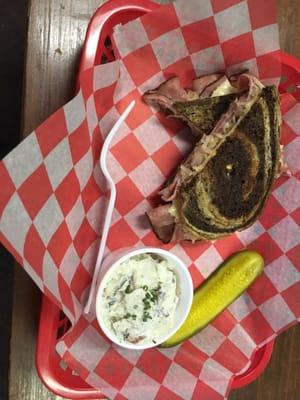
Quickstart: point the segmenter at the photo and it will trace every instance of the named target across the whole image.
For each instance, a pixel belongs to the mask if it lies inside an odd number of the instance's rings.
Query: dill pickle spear
[[[245,291],[263,271],[264,261],[261,255],[254,251],[248,250],[244,250],[232,256],[221,265],[194,293],[193,303],[189,314],[184,323],[176,333],[161,345],[161,347],[171,347],[179,344],[183,341],[191,337],[204,328],[227,307]]]

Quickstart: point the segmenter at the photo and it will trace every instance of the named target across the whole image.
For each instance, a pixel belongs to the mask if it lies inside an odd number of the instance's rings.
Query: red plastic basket
[[[56,343],[70,327],[70,323],[65,315],[47,298],[43,296],[37,342],[36,355],[36,365],[39,376],[48,389],[58,395],[71,399],[103,399],[101,392],[89,386],[73,371],[65,365],[55,351]],[[78,77],[85,70],[98,64],[114,60],[110,38],[115,24],[125,23],[154,9],[160,5],[148,0],[110,0],[97,10],[90,21],[83,47]],[[230,388],[239,388],[245,386],[255,380],[262,372],[271,358],[274,342],[272,341],[257,351],[248,370],[242,374],[235,376]],[[289,55],[282,53],[283,70],[280,91],[292,93],[300,102],[300,61]]]

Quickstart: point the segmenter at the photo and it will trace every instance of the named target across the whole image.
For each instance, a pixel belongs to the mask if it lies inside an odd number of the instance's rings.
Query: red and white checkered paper
[[[190,399],[217,400],[227,397],[232,377],[248,368],[252,353],[300,319],[300,226],[300,104],[290,95],[282,96],[283,125],[282,140],[286,160],[292,172],[292,177],[281,177],[276,182],[271,196],[260,219],[249,229],[214,242],[186,243],[163,245],[157,240],[144,216],[145,211],[157,203],[157,191],[190,148],[190,133],[176,120],[168,119],[141,102],[141,94],[175,74],[180,76],[184,84],[188,84],[194,76],[219,70],[236,71],[246,66],[267,83],[277,81],[280,75],[278,35],[273,1],[199,0],[179,0],[115,30],[114,41],[118,61],[91,69],[81,75],[81,90],[74,99],[51,116],[0,162],[0,239],[46,295],[62,308],[72,322],[72,328],[57,345],[57,350],[69,366],[91,385],[98,388],[111,399],[150,400]],[[82,306],[87,295],[96,258],[107,201],[107,187],[97,164],[103,140],[122,111],[133,98],[137,104],[113,142],[109,156],[110,169],[117,187],[117,200],[107,244],[107,252],[139,244],[160,246],[173,252],[186,262],[196,288],[229,255],[245,247],[257,250],[264,256],[266,263],[264,274],[238,299],[211,324],[193,338],[174,348],[139,351],[126,350],[111,344],[100,330],[93,314],[88,317],[82,314]]]

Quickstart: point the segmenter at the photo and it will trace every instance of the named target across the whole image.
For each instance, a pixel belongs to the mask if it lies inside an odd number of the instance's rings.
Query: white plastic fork
[[[107,136],[103,145],[100,157],[100,167],[109,185],[110,191],[110,196],[107,210],[104,224],[103,231],[98,254],[94,271],[88,299],[84,308],[84,313],[88,314],[90,310],[95,294],[96,287],[104,253],[106,243],[111,221],[112,215],[114,208],[116,197],[116,190],[115,185],[112,178],[109,173],[106,163],[107,154],[111,143],[114,136],[131,111],[135,105],[135,101],[132,101],[122,114],[113,127]]]

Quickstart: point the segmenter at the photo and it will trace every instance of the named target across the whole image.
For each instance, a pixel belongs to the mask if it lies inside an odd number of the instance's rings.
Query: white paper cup
[[[123,249],[110,254],[104,261],[99,279],[100,281],[97,292],[96,299],[96,316],[99,324],[102,330],[111,341],[124,348],[137,350],[155,347],[164,342],[176,332],[184,322],[191,308],[193,297],[193,285],[191,277],[187,267],[180,258],[168,251],[159,248],[151,247],[143,247],[136,249]],[[166,259],[172,266],[175,273],[176,273],[180,289],[179,300],[173,324],[167,333],[158,340],[156,344],[152,343],[144,345],[120,342],[112,329],[106,325],[101,315],[102,295],[107,282],[113,275],[118,266],[123,262],[134,256],[146,253],[156,254]]]

